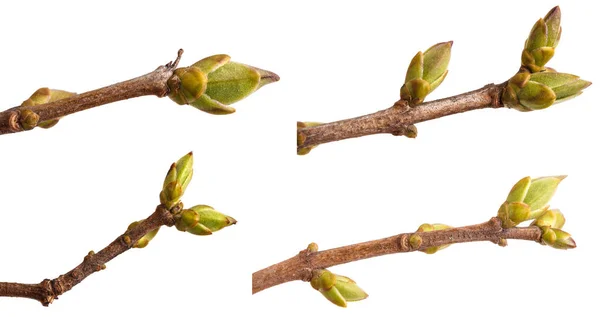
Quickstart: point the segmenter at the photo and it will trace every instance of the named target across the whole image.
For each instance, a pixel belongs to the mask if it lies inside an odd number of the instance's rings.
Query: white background
[[[99,250],[124,231],[129,223],[149,216],[158,202],[158,193],[169,164],[192,149],[196,155],[195,176],[184,197],[186,205],[207,204],[238,219],[239,224],[208,237],[197,237],[164,227],[146,249],[128,251],[46,308],[29,299],[0,298],[1,316],[106,316],[111,313],[162,316],[170,315],[357,316],[439,315],[492,316],[537,314],[578,315],[595,310],[598,260],[598,121],[599,113],[597,86],[592,85],[581,97],[539,112],[525,113],[509,110],[482,110],[418,124],[419,136],[416,140],[386,135],[370,136],[321,146],[305,157],[295,156],[295,120],[329,122],[382,110],[397,100],[407,65],[416,52],[439,42],[454,40],[449,76],[428,100],[450,96],[508,79],[518,69],[522,45],[533,23],[558,3],[554,1],[480,2],[432,1],[383,2],[259,1],[119,2],[30,3],[13,1],[1,4],[2,64],[0,103],[5,109],[19,104],[40,86],[82,92],[141,75],[174,58],[178,48],[184,48],[183,67],[211,54],[228,53],[232,59],[276,72],[283,78],[236,105],[236,114],[219,118],[153,96],[103,106],[70,116],[51,129],[0,136],[0,280],[34,283],[63,274],[78,264],[89,250]],[[251,273],[296,254],[313,240],[325,249],[412,231],[425,221],[460,226],[484,222],[494,215],[511,187],[522,176],[569,174],[551,203],[567,216],[566,230],[575,237],[579,248],[564,252],[530,242],[511,241],[505,249],[486,242],[453,246],[435,255],[416,253],[386,256],[331,268],[336,273],[352,277],[371,295],[368,299],[343,309],[331,305],[306,283],[292,282],[250,296]],[[598,82],[597,18],[590,2],[562,1],[563,37],[550,66]]]

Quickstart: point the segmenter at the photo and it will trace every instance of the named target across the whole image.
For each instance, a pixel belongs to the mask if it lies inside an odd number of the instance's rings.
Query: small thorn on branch
[[[184,51],[183,49],[179,49],[177,55],[177,56],[175,60],[170,62],[165,65],[168,68],[175,69],[178,65],[182,56],[182,55]]]

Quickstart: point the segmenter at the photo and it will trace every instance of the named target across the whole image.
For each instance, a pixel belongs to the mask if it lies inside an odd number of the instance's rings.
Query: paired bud
[[[429,224],[425,223],[420,226],[416,232],[427,232],[441,230],[449,229],[454,227],[443,224]],[[421,238],[418,234],[414,234],[410,237],[409,242],[413,249],[418,249],[422,242]],[[440,246],[435,246],[427,248],[421,251],[427,254],[433,254],[440,250],[448,247],[450,245],[442,245]]]
[[[137,241],[134,243],[132,247],[137,248],[142,248],[146,247],[151,240],[155,237],[160,228],[160,227],[157,228],[149,232]],[[135,221],[128,226],[128,231],[134,228],[139,225],[140,221]]]
[[[46,88],[40,88],[33,93],[27,100],[23,101],[20,107],[25,107],[44,104],[73,96],[76,93],[73,93],[61,90],[57,90]],[[60,118],[38,122],[39,116],[30,110],[24,109],[21,113],[21,119],[20,123],[24,130],[29,130],[35,127],[49,128],[57,124]]]
[[[536,226],[542,229],[542,244],[548,245],[554,248],[561,249],[568,249],[575,248],[576,244],[570,234],[562,230],[561,230],[565,222],[565,216],[558,210],[548,210],[532,222],[531,226]]]
[[[522,72],[518,73],[509,80],[502,96],[502,101],[505,106],[524,112],[528,111],[544,109],[555,103],[561,102],[580,95],[584,89],[591,85],[591,82],[579,79],[576,75],[546,71],[547,72],[536,73]]]
[[[536,219],[541,216],[547,211],[549,202],[553,196],[559,184],[566,176],[552,176],[533,179],[526,177],[518,181],[511,190],[506,200],[500,207],[497,217],[501,219],[504,228],[509,228],[517,226],[520,223],[527,220]]]
[[[523,66],[533,72],[539,72],[545,70],[544,66],[553,56],[560,39],[562,29],[560,25],[561,19],[561,13],[558,6],[551,9],[544,19],[538,20],[532,29],[527,40],[526,40],[524,49],[522,53],[521,61]]]
[[[198,235],[209,235],[225,227],[235,224],[237,221],[233,218],[220,213],[209,206],[205,205],[197,205],[189,209],[185,209],[175,216],[175,225],[178,230],[187,232]]]
[[[300,146],[305,142],[306,138],[299,130],[303,128],[317,126],[322,124],[323,123],[315,122],[302,122],[298,121],[297,124],[297,144],[298,148]],[[314,146],[304,147],[297,150],[297,155],[305,155],[309,153],[312,149],[316,147],[316,145]]]
[[[402,100],[408,100],[412,106],[423,102],[426,96],[439,86],[448,73],[447,69],[450,58],[451,49],[453,41],[436,44],[424,52],[418,52],[412,60],[408,68],[406,75],[405,82],[401,88],[400,93]]]
[[[335,305],[342,307],[347,307],[347,302],[363,300],[368,297],[368,294],[361,289],[353,280],[347,277],[334,274],[327,270],[313,270],[313,276],[310,282],[311,286],[316,290],[317,290],[326,298]]]
[[[246,97],[265,85],[279,80],[278,76],[271,72],[239,63],[231,62],[228,55],[221,54],[207,57],[188,67],[176,69],[171,77],[167,82],[170,91],[169,96],[176,103],[182,105],[188,104],[208,113],[221,115],[235,112],[234,108],[229,105]]]
[[[161,204],[165,205],[168,210],[178,204],[192,178],[193,172],[193,153],[191,152],[181,158],[175,163],[172,164],[166,176],[163,184],[163,188],[160,194],[160,200]]]

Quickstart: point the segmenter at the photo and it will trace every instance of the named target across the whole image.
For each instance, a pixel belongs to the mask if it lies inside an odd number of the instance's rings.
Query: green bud
[[[225,227],[235,224],[237,221],[233,218],[220,213],[209,206],[205,205],[198,205],[184,210],[179,214],[175,216],[175,225],[178,230],[187,232],[198,235],[209,235],[216,231],[220,230]]]
[[[222,229],[226,227],[237,223],[237,221],[233,218],[223,214],[215,210],[211,207],[206,205],[199,205],[189,208],[193,210],[199,215],[199,223],[203,225],[211,231],[215,232]]]
[[[556,190],[559,184],[566,176],[552,176],[533,179],[526,177],[518,181],[513,187],[509,193],[505,202],[499,207],[498,216],[503,222],[503,228],[515,227],[520,223],[527,220],[536,219],[545,213],[548,209],[548,205]]]
[[[25,107],[30,106],[39,105],[55,101],[73,96],[76,93],[66,92],[68,91],[50,89],[45,87],[37,90],[26,100],[22,102],[21,107]],[[48,128],[52,127],[57,124],[60,118],[38,122],[36,120],[36,124],[32,126],[33,118],[28,118],[25,123],[21,122],[21,124],[25,130],[33,129],[36,126],[43,128]],[[36,115],[39,121],[39,116]],[[24,123],[27,127],[23,126]],[[20,115],[23,117],[23,114]]]
[[[303,128],[317,126],[323,124],[319,122],[302,122],[298,121],[297,124],[297,146],[300,146],[305,142],[306,138],[299,130]],[[314,146],[304,147],[297,150],[297,155],[305,155],[309,153],[312,149],[316,147],[316,145]]]
[[[191,152],[185,155],[176,162],[171,165],[163,183],[163,188],[160,194],[160,202],[169,209],[173,208],[174,206],[178,204],[192,178],[193,172],[193,153]]]
[[[418,132],[417,127],[414,125],[408,125],[406,131],[404,134],[406,137],[411,138],[416,138],[418,134]]]
[[[160,228],[160,227],[157,228],[153,230],[152,230],[145,235],[137,241],[134,243],[132,247],[137,248],[142,248],[146,247],[151,240],[155,237]],[[140,221],[135,221],[128,226],[128,231],[134,228],[139,225]]]
[[[25,109],[20,111],[19,123],[22,129],[25,130],[30,130],[34,128],[38,125],[39,117],[40,119],[39,115],[32,111],[28,109]]]
[[[416,232],[426,232],[449,229],[454,227],[452,227],[444,224],[435,223],[437,224],[431,224],[425,223],[420,226]],[[444,245],[431,247],[427,248],[424,250],[419,250],[427,254],[433,254],[440,250],[447,248],[449,244],[448,245]],[[417,244],[416,237],[414,242],[412,236],[410,242],[412,247],[412,243],[413,243]],[[419,247],[421,245],[422,241],[420,241],[421,243],[418,243]],[[419,239],[423,239],[421,238],[419,237]]]
[[[566,220],[563,214],[559,210],[555,209],[551,209],[546,211],[539,217],[532,222],[531,226],[546,227],[560,229],[564,226]]]
[[[323,296],[336,305],[342,307],[346,307],[348,301],[358,301],[367,298],[368,294],[361,289],[354,281],[347,277],[334,274],[327,270],[315,270],[313,273],[313,277],[310,282],[312,287],[320,292]]]
[[[318,245],[315,243],[313,242],[309,244],[307,248],[307,251],[310,253],[318,252]]]
[[[581,94],[583,89],[591,85],[591,82],[579,79],[579,77],[574,75],[564,73],[552,72],[545,72],[530,74],[526,72],[522,72],[512,77],[508,82],[508,84],[503,93],[502,100],[505,106],[521,111],[528,111],[544,109],[555,103],[561,102],[575,97]]]
[[[431,47],[423,53],[419,51],[411,61],[406,73],[405,82],[400,91],[401,99],[409,101],[411,105],[416,105],[423,102],[426,96],[439,86],[446,76],[448,71],[447,70],[450,58],[451,49],[453,42],[449,42],[439,43]]]
[[[417,234],[412,234],[409,239],[409,243],[412,249],[419,249],[422,244],[422,238]]]
[[[545,227],[542,228],[543,232],[542,237],[542,244],[550,246],[557,249],[571,249],[576,247],[576,244],[570,234],[560,229]]]
[[[235,112],[235,108],[228,106],[246,97],[264,85],[278,81],[279,77],[271,72],[250,66],[230,61],[230,56],[220,54],[205,58],[188,67],[176,69],[167,83],[170,91],[169,96],[172,100],[181,105],[188,104],[208,113],[221,115]]]
[[[559,7],[552,8],[545,18],[537,21],[533,27],[526,42],[522,55],[522,65],[532,72],[539,72],[545,70],[544,66],[553,56],[560,39],[562,29],[560,25],[561,15]]]

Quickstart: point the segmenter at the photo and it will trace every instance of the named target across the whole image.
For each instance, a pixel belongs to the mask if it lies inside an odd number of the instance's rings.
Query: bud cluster
[[[541,243],[559,249],[565,249],[574,248],[576,245],[570,234],[562,230],[565,220],[564,216],[558,209],[549,209],[549,203],[555,192],[559,184],[566,176],[551,176],[533,179],[526,177],[518,181],[511,190],[505,202],[501,205],[497,216],[502,222],[504,228],[511,228],[516,226],[525,221],[534,220],[530,225],[539,227],[542,231]]]
[[[544,109],[554,104],[580,95],[591,83],[571,74],[557,72],[553,69],[545,67],[546,63],[552,58],[560,39],[562,28],[560,24],[561,20],[561,13],[559,7],[554,7],[544,18],[537,21],[533,27],[525,44],[521,58],[521,70],[509,80],[502,96],[502,102],[507,107],[521,111],[528,111]]]

